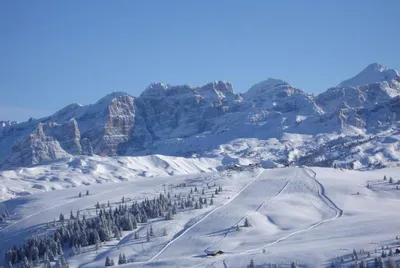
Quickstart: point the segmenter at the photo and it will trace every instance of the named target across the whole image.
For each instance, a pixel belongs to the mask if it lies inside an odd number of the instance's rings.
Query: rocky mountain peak
[[[121,97],[121,96],[125,96],[128,95],[127,93],[119,91],[113,91],[102,98],[98,101],[97,101],[95,105],[98,104],[108,104]]]
[[[381,64],[377,63],[372,63],[355,76],[351,78],[346,80],[339,84],[340,87],[356,87],[374,83],[387,82],[394,80],[400,81],[400,76],[397,71],[393,69],[389,69],[385,66]]]
[[[224,93],[232,93],[234,92],[232,84],[228,82],[224,81],[216,81],[209,83],[202,87],[201,88],[207,89],[211,89]]]
[[[141,94],[140,97],[161,97],[165,96],[166,92],[166,91],[169,87],[169,85],[164,83],[156,82],[158,83],[153,82],[155,83],[151,83]]]

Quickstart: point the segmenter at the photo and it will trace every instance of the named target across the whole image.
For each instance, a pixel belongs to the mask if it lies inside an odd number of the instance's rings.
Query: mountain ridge
[[[202,86],[182,85],[175,86],[163,83],[152,83],[136,98],[124,92],[115,91],[105,96],[95,103],[90,105],[70,104],[49,116],[20,123],[11,123],[3,120],[0,126],[0,161],[2,170],[21,166],[27,166],[74,155],[98,155],[102,156],[164,154],[176,156],[208,156],[215,157],[226,154],[230,157],[248,157],[253,154],[262,160],[279,163],[297,160],[322,144],[313,143],[306,135],[322,136],[326,143],[338,136],[349,135],[380,135],[397,124],[398,112],[396,97],[400,95],[400,78],[396,71],[379,64],[371,64],[359,74],[316,96],[294,87],[282,80],[270,78],[253,85],[247,92],[237,93],[228,81],[214,81]],[[258,139],[257,144],[267,144],[274,139],[278,140],[279,148],[268,150],[250,148],[248,152],[243,152],[239,149],[227,149],[239,139],[246,139],[245,143],[254,138]],[[300,141],[295,142],[283,140],[285,136],[294,134],[302,136]],[[368,84],[352,85],[356,81],[364,79],[366,73],[372,76],[367,78]],[[286,151],[289,143],[294,148],[295,153]],[[375,111],[384,109],[385,117]],[[384,74],[389,71],[390,76]],[[385,75],[383,81],[381,74]]]

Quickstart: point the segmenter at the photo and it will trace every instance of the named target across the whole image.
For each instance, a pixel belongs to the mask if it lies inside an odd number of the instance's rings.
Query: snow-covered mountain
[[[0,125],[0,161],[2,169],[33,165],[77,155],[124,156],[138,156],[156,154],[190,157],[202,156],[221,159],[230,163],[237,161],[280,163],[294,162],[326,166],[378,167],[390,165],[400,160],[398,150],[400,137],[397,130],[400,102],[400,77],[398,72],[379,64],[371,64],[359,74],[324,92],[315,97],[281,80],[271,78],[256,84],[243,94],[236,93],[229,82],[217,81],[200,87],[188,85],[175,86],[154,82],[137,98],[123,92],[113,92],[92,105],[72,104],[47,117],[20,123],[2,121]],[[346,142],[346,151],[338,145]]]
[[[400,76],[398,72],[393,69],[389,69],[385,66],[378,63],[374,63],[369,65],[361,72],[355,76],[340,83],[339,86],[345,87],[346,86],[354,87],[361,86],[369,84],[384,82],[389,82],[393,80],[399,81]]]

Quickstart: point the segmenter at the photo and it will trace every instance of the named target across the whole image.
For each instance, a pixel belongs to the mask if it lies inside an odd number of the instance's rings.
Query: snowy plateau
[[[400,260],[400,242],[397,231],[400,220],[400,162],[398,120],[400,113],[400,74],[395,70],[373,63],[355,76],[316,96],[304,92],[281,80],[271,78],[254,85],[246,93],[236,93],[229,82],[218,81],[199,87],[189,85],[175,86],[153,82],[138,98],[122,92],[113,92],[92,105],[72,104],[47,117],[20,122],[0,121],[0,265],[7,267],[101,267],[109,266],[138,267],[395,267]]]

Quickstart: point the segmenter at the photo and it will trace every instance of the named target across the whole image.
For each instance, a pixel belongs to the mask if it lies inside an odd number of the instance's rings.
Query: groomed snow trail
[[[335,209],[336,213],[334,217],[324,220],[322,220],[312,225],[305,229],[299,230],[289,234],[274,241],[263,246],[253,249],[241,252],[237,255],[250,254],[256,252],[261,252],[259,251],[263,249],[271,246],[291,237],[297,234],[312,230],[313,229],[321,225],[321,224],[329,222],[335,220],[339,218],[343,215],[343,210],[338,207],[325,193],[325,189],[321,183],[316,179],[316,174],[312,169],[308,168],[302,168],[303,172],[317,183],[319,187],[319,189],[318,193],[321,199],[325,201],[331,208]],[[311,176],[307,171],[311,172],[312,174]],[[232,254],[235,255],[237,254]]]
[[[232,257],[249,254],[260,253],[262,249],[272,246],[280,242],[298,234],[309,231],[323,224],[337,219],[342,216],[343,212],[327,195],[326,197],[325,189],[321,183],[316,179],[316,175],[314,171],[310,169],[301,168],[295,168],[291,179],[289,179],[276,195],[262,202],[256,210],[256,211],[260,210],[264,205],[273,206],[275,199],[278,199],[282,195],[295,193],[309,203],[316,210],[320,212],[323,217],[323,219],[305,228],[290,233],[264,245],[239,252],[225,252],[225,258],[219,261],[224,267],[228,267],[228,261],[230,257]],[[313,204],[317,201],[326,207],[325,211],[318,206],[318,204]],[[196,264],[192,267],[202,267],[208,262],[205,259],[205,263]],[[209,247],[214,246],[226,238],[229,233],[228,231],[221,240]],[[229,241],[225,242],[229,244]]]
[[[237,193],[227,201],[227,202],[216,208],[207,213],[205,216],[185,230],[177,237],[176,237],[168,243],[155,255],[150,259],[146,261],[133,263],[136,264],[148,264],[155,260],[158,257],[169,247],[182,237],[187,233],[198,225],[200,224],[210,216],[221,209],[226,206],[233,201],[247,188],[258,179],[263,172],[264,171],[262,171],[257,174],[257,176],[249,182]]]
[[[211,246],[208,248],[214,247],[224,241],[233,230],[235,226],[244,221],[245,219],[248,215],[244,215],[246,216],[241,217],[235,224],[230,227],[232,228],[228,230],[225,234],[223,238],[216,242]],[[258,211],[265,205],[272,200],[280,195],[284,190],[291,180],[288,180],[281,189],[277,193],[277,194],[270,198],[269,198],[260,204],[255,211],[257,212]]]

